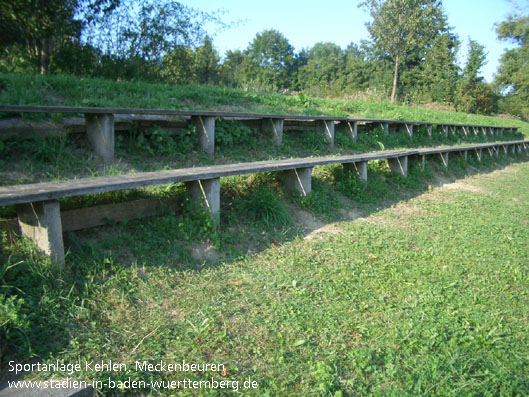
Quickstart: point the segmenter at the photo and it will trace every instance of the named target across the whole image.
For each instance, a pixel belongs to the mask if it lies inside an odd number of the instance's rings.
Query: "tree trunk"
[[[391,103],[393,104],[395,101],[397,93],[398,76],[399,64],[399,57],[397,54],[395,61],[394,77],[393,82],[393,87],[391,97]]]
[[[40,40],[39,63],[40,70],[40,74],[48,74],[48,70],[50,61],[50,51],[49,40],[45,38]]]

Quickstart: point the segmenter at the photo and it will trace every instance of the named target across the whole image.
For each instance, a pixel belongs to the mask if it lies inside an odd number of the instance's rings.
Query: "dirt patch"
[[[488,193],[483,189],[483,188],[463,182],[454,182],[442,186],[442,189],[461,191],[467,191],[484,194]]]
[[[310,213],[293,205],[288,204],[287,206],[293,220],[296,225],[299,226],[308,232],[311,232],[318,229],[326,225]]]
[[[313,240],[317,238],[322,239],[326,234],[330,234],[334,235],[338,234],[342,234],[345,232],[336,225],[334,224],[328,224],[321,227],[319,228],[314,230],[308,234],[303,238],[306,240]]]
[[[219,256],[215,249],[214,245],[208,242],[199,242],[201,243],[196,243],[191,246],[191,255],[194,260],[201,262],[218,262]]]

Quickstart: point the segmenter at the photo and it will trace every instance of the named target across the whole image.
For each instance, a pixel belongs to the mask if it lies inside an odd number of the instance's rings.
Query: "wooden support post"
[[[212,179],[208,179],[192,181],[185,183],[187,189],[190,194],[192,203],[198,207],[202,207],[209,212],[212,218],[216,221],[218,221],[220,217],[220,178],[214,178]]]
[[[505,155],[506,157],[508,154],[508,149],[507,145],[502,145]]]
[[[482,131],[485,137],[486,135],[487,137],[487,133],[485,127],[481,127]]]
[[[261,129],[263,131],[269,131],[273,133],[273,139],[276,146],[281,146],[283,137],[283,133],[284,121],[283,119],[272,119],[266,118],[262,120]]]
[[[444,166],[446,168],[448,168],[448,163],[449,153],[447,152],[445,153],[440,153],[441,158]]]
[[[466,162],[468,159],[468,151],[466,150],[461,153],[463,153],[463,157]]]
[[[318,120],[317,123],[317,128],[318,132],[323,134],[325,137],[328,143],[332,146],[334,145],[334,120]]]
[[[444,126],[445,134],[445,138],[449,137],[448,136],[449,130],[449,126],[447,125]]]
[[[308,167],[304,168],[300,168],[288,170],[284,171],[284,186],[287,191],[300,193],[304,196],[307,196],[311,191],[311,178],[313,167]]]
[[[200,148],[204,150],[209,156],[213,156],[215,149],[215,117],[207,116],[193,116],[191,119],[191,123],[193,123],[196,127]]]
[[[431,139],[432,138],[433,130],[433,126],[431,125],[429,125],[427,126],[429,138]]]
[[[425,171],[425,167],[426,157],[425,155],[421,155],[421,168],[423,172]]]
[[[390,168],[393,173],[396,173],[405,177],[407,177],[408,169],[408,156],[401,156],[403,157],[390,158],[388,159],[388,163]]]
[[[91,114],[87,113],[85,115],[87,136],[95,153],[105,161],[111,161],[114,156],[115,137],[114,124],[114,114]]]
[[[62,268],[64,265],[64,246],[63,241],[59,202],[55,200],[16,205],[19,227],[22,234],[32,240],[43,253],[50,256],[53,262],[57,264]]]
[[[342,164],[344,169],[354,175],[357,175],[366,185],[367,183],[367,161],[363,161],[359,162],[351,163],[346,163]]]
[[[465,136],[469,136],[468,135],[467,127],[463,126],[461,128],[463,131]]]

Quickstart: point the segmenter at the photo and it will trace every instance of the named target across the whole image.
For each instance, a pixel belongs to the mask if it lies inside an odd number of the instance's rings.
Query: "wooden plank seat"
[[[487,150],[493,155],[503,148],[506,154],[527,151],[529,147],[529,140],[458,146],[388,151],[341,156],[333,156],[231,164],[140,173],[124,175],[0,187],[0,206],[16,205],[19,229],[21,233],[34,241],[40,250],[51,256],[54,261],[60,264],[64,263],[61,213],[58,200],[62,198],[181,182],[185,183],[193,201],[206,207],[214,218],[219,217],[220,205],[220,177],[267,172],[285,172],[284,183],[287,190],[299,192],[304,195],[311,193],[311,177],[313,167],[341,163],[345,169],[358,175],[362,180],[367,181],[367,161],[387,159],[392,172],[407,176],[408,158],[422,158],[424,169],[424,160],[426,156],[440,154],[445,165],[448,166],[448,154],[455,152],[464,153],[466,160],[468,152],[475,152],[480,161],[482,150]]]
[[[356,140],[359,126],[366,128],[381,128],[387,133],[392,129],[396,129],[413,137],[414,129],[425,125],[431,137],[434,127],[443,129],[447,137],[449,133],[495,135],[507,132],[516,132],[518,127],[503,127],[479,125],[454,124],[391,120],[318,115],[314,116],[304,115],[264,114],[221,111],[181,110],[127,108],[119,108],[55,106],[0,105],[0,112],[84,114],[88,138],[96,154],[106,161],[112,160],[114,156],[115,128],[116,120],[146,120],[153,121],[155,115],[159,121],[176,122],[173,118],[179,118],[187,124],[195,125],[199,141],[200,147],[210,155],[214,155],[215,147],[215,120],[219,118],[249,122],[256,122],[262,130],[273,132],[273,140],[276,145],[281,145],[282,141],[284,125],[299,123],[314,125],[318,132],[322,133],[330,145],[334,145],[334,135],[337,128],[345,130],[352,140]],[[1,124],[12,130],[14,129],[12,120]],[[44,131],[53,130],[52,126],[46,125],[42,127]]]

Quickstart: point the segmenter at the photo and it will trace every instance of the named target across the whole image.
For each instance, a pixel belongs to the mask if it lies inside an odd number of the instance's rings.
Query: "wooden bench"
[[[387,159],[390,167],[391,171],[406,177],[408,170],[408,158],[422,158],[423,168],[425,156],[441,155],[444,165],[448,167],[448,154],[455,152],[462,153],[466,159],[469,153],[475,153],[480,162],[482,153],[485,149],[494,157],[502,148],[506,154],[527,151],[529,147],[529,140],[435,148],[377,152],[365,154],[254,162],[138,173],[136,174],[62,181],[0,187],[0,206],[16,205],[19,229],[21,233],[34,241],[40,250],[51,256],[54,261],[60,264],[64,264],[63,227],[58,199],[70,197],[181,182],[185,183],[193,201],[206,207],[214,218],[218,218],[220,209],[220,177],[267,172],[284,172],[285,189],[306,195],[311,192],[311,178],[313,167],[334,164],[343,164],[345,169],[358,175],[363,181],[367,181],[367,161]],[[97,207],[93,207],[90,218],[98,218]],[[91,225],[100,224],[96,222]]]
[[[434,127],[443,129],[446,136],[450,133],[469,134],[499,135],[505,132],[516,132],[518,127],[504,127],[477,125],[434,123],[391,120],[381,120],[332,116],[309,116],[208,111],[118,108],[51,106],[0,105],[0,112],[35,113],[84,114],[87,134],[94,152],[108,162],[114,158],[115,132],[115,118],[124,118],[140,120],[149,116],[168,117],[169,122],[172,118],[181,118],[186,125],[194,125],[197,131],[200,147],[210,155],[214,155],[215,147],[215,120],[219,118],[249,122],[259,125],[261,130],[273,132],[273,141],[277,146],[282,144],[284,126],[294,123],[317,127],[317,131],[323,134],[330,145],[334,144],[335,129],[339,128],[345,130],[354,142],[357,138],[359,125],[365,128],[373,128],[378,127],[389,133],[390,129],[400,130],[412,137],[416,127],[425,126],[431,136]],[[5,126],[12,128],[13,121],[9,121]],[[49,129],[53,127],[47,124],[44,128]]]

